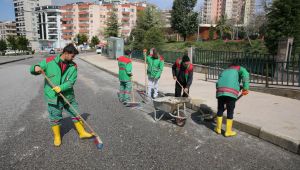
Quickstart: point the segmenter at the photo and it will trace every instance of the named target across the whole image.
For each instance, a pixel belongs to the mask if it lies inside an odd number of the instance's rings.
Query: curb
[[[286,136],[282,136],[272,132],[267,131],[260,127],[246,122],[235,120],[233,126],[236,129],[244,132],[264,140],[273,144],[281,147],[291,152],[298,154],[300,154],[300,141],[298,141]],[[82,59],[80,56],[79,59],[85,62],[94,66],[99,69],[108,73],[118,78],[118,74],[94,64],[85,59]],[[196,105],[190,103],[186,105],[186,107],[193,110],[197,112],[200,110],[200,107]],[[139,83],[134,81],[134,82],[137,86],[137,88],[145,88],[145,86]],[[160,94],[163,94],[163,92],[159,91]],[[215,113],[217,111],[213,110],[214,114]],[[226,118],[226,116],[223,117]]]
[[[19,61],[29,59],[34,57],[32,56],[30,57],[29,57],[18,59],[13,60],[0,63],[0,65],[6,64]]]

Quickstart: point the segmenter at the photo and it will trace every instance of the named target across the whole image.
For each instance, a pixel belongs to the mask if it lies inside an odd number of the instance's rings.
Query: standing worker
[[[131,53],[130,49],[125,51],[125,56],[121,56],[118,58],[119,74],[120,88],[119,97],[119,101],[123,103],[125,105],[131,100],[130,96],[132,88],[131,78],[132,76],[132,61],[130,57]]]
[[[226,69],[221,73],[217,82],[216,85],[217,90],[216,91],[216,96],[218,100],[217,123],[215,130],[216,134],[221,134],[222,123],[223,113],[225,110],[224,104],[225,106],[226,104],[227,114],[226,128],[225,135],[226,137],[235,136],[236,132],[232,131],[233,119],[233,117],[235,106],[236,101],[239,95],[239,93],[241,89],[240,84],[242,80],[243,87],[242,91],[242,95],[246,95],[250,92],[248,92],[249,86],[249,74],[247,70],[243,67],[233,63]]]
[[[50,122],[54,136],[54,146],[61,146],[61,136],[60,131],[62,115],[62,110],[65,109],[67,113],[71,115],[73,122],[78,133],[80,138],[91,138],[93,135],[84,130],[83,123],[80,118],[72,108],[68,105],[65,102],[58,94],[61,93],[68,99],[73,107],[78,111],[78,104],[76,101],[73,87],[77,79],[77,65],[73,61],[74,57],[79,53],[72,43],[63,48],[63,53],[56,56],[52,56],[47,58],[43,60],[38,64],[32,65],[30,69],[31,74],[38,75],[44,72],[56,86],[53,89],[50,84],[46,80],[44,87],[44,96],[47,103],[49,115]]]
[[[148,90],[147,92],[149,97],[152,98],[157,98],[158,96],[158,82],[161,76],[164,66],[164,58],[158,54],[157,50],[154,48],[152,48],[152,55],[147,56],[146,60],[148,67],[147,71],[148,81]],[[152,89],[153,91],[153,97],[152,94]]]
[[[172,72],[174,80],[176,80],[175,89],[175,97],[188,97],[189,89],[192,83],[193,79],[193,66],[187,54],[186,54],[182,57],[177,58],[175,62],[172,67]],[[183,93],[182,95],[182,90],[184,90]],[[184,89],[181,88],[183,87]]]

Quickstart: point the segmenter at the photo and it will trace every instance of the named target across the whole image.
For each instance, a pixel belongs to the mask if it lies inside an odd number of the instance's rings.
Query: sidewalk
[[[0,65],[1,65],[5,64],[19,61],[31,58],[34,56],[0,56]]]
[[[293,99],[257,92],[251,91],[250,87],[250,93],[238,101],[235,111],[234,120],[234,126],[235,128],[253,135],[280,146],[292,152],[300,154],[299,148],[300,142],[300,101]],[[205,81],[205,75],[201,73],[194,73],[194,79],[190,91],[191,98],[201,99],[205,105],[210,106],[215,112],[217,109],[217,101],[215,97],[215,83]],[[100,55],[93,54],[84,56],[82,55],[79,57],[83,60],[115,75],[118,75],[118,66],[116,60],[109,59]],[[174,93],[175,83],[172,77],[172,71],[170,67],[165,67],[159,83],[159,91],[166,93]],[[134,61],[133,64],[133,69],[134,81],[144,86],[145,76],[144,64],[140,62]],[[195,110],[199,109],[199,105],[191,107]]]

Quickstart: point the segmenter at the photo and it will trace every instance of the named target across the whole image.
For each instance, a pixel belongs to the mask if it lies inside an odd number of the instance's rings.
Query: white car
[[[96,47],[96,53],[98,54],[102,54],[102,47]]]

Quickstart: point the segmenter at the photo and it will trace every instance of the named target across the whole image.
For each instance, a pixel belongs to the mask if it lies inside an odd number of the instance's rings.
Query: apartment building
[[[203,11],[203,15],[202,20],[203,24],[216,24],[219,19],[220,19],[221,15],[224,15],[225,5],[226,0],[205,0],[204,3]]]
[[[52,4],[52,0],[13,0],[14,8],[15,12],[16,24],[17,35],[21,35],[26,36],[26,37],[30,42],[31,48],[37,50],[39,46],[38,40],[37,21],[36,15],[35,12],[35,8],[39,6],[51,5]]]
[[[244,24],[247,25],[251,24],[251,22],[255,13],[255,0],[245,0],[243,21]]]
[[[35,8],[37,20],[38,38],[39,45],[39,49],[46,50],[53,49],[51,48],[57,49],[61,49],[65,46],[68,41],[63,41],[61,37],[61,11],[59,6],[41,6]]]
[[[205,24],[216,24],[222,15],[226,15],[227,19],[234,24],[243,25],[248,25],[254,13],[255,7],[255,0],[206,0],[204,1],[203,12],[203,16],[202,23]]]
[[[162,21],[164,22],[165,26],[163,27],[167,28],[170,28],[171,26],[171,10],[162,10],[161,13]]]
[[[8,36],[15,36],[17,35],[16,28],[16,23],[13,21],[3,21],[5,22],[0,22],[0,39],[6,40]]]
[[[65,5],[61,7],[62,13],[62,38],[65,40],[73,40],[77,34],[87,34],[90,40],[94,36],[98,36],[101,41],[105,39],[104,33],[107,26],[107,20],[113,11],[114,8],[118,17],[118,22],[120,26],[120,31],[119,33],[121,37],[127,38],[136,24],[137,15],[137,11],[145,9],[144,7],[135,5],[131,3],[125,4],[105,4],[83,3],[76,3],[72,4]]]

